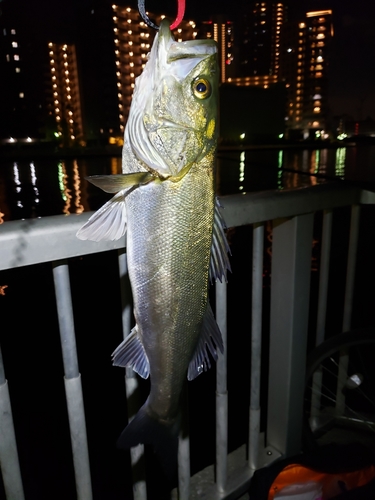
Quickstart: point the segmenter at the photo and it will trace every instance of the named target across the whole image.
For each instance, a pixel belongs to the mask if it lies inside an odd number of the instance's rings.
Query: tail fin
[[[135,446],[141,443],[153,445],[154,450],[160,461],[162,467],[167,478],[171,481],[176,473],[177,467],[178,438],[180,427],[180,417],[170,421],[163,421],[149,411],[146,402],[123,431],[117,442],[117,447],[123,449],[127,449]]]

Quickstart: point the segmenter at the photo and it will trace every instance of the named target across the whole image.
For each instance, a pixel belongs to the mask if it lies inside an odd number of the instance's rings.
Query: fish
[[[115,240],[126,235],[126,249],[129,277],[133,296],[134,328],[112,354],[113,365],[131,368],[143,378],[150,378],[150,392],[146,401],[121,434],[117,444],[121,448],[130,448],[141,443],[152,444],[169,468],[176,459],[181,416],[180,401],[186,378],[191,381],[211,366],[211,360],[217,360],[218,351],[223,352],[222,337],[211,308],[208,296],[210,282],[225,279],[230,268],[228,243],[220,204],[214,190],[214,166],[218,135],[218,96],[219,76],[216,42],[211,39],[176,42],[165,18],[161,23],[143,71],[136,81],[124,137],[122,157],[122,174],[90,176],[87,180],[109,193],[115,193],[114,197],[95,213],[77,233],[78,239]]]

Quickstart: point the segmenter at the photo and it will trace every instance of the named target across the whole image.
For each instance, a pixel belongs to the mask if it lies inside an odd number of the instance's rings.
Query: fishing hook
[[[142,18],[146,23],[149,26],[155,29],[155,30],[159,30],[159,26],[158,26],[152,21],[151,21],[146,12],[145,7],[145,0],[138,0],[138,9],[140,14]],[[183,18],[185,10],[185,0],[177,0],[178,5],[178,9],[176,18],[174,22],[170,26],[171,30],[175,29],[181,22]]]

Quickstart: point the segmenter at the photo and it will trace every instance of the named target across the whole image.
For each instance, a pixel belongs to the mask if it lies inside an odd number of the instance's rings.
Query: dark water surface
[[[217,157],[217,192],[221,195],[273,189],[288,189],[308,186],[337,179],[344,179],[348,181],[375,181],[375,146],[359,146],[325,149],[257,149],[229,151],[219,151]],[[85,177],[91,175],[121,173],[121,157],[91,156],[93,157],[61,159],[56,158],[0,159],[0,209],[3,221],[51,215],[76,213],[99,208],[110,196],[86,181]]]
[[[63,371],[52,276],[50,263],[0,272],[0,285],[6,285],[5,294],[0,296],[0,341],[12,402],[26,500],[75,500],[75,492],[66,406],[64,395]],[[94,500],[132,499],[128,454],[117,450],[115,443],[127,420],[123,369],[112,367],[110,355],[121,340],[122,331],[117,256],[116,251],[69,260],[78,354],[84,395]],[[109,196],[83,180],[86,175],[120,173],[121,158],[93,157],[73,159],[0,160],[0,210],[4,221],[98,209]],[[218,153],[218,192],[222,195],[268,189],[290,189],[325,182],[338,177],[350,182],[375,182],[375,146],[318,150],[255,150]],[[251,228],[243,227],[228,232],[232,254],[231,263],[233,271],[228,282],[228,345],[229,445],[231,451],[247,441],[249,382],[252,233]],[[189,384],[192,474],[215,461],[215,370],[211,369]],[[372,258],[375,238],[374,207],[362,207],[356,278],[356,294],[353,309],[353,327],[374,325],[375,270]],[[341,332],[344,276],[349,230],[349,209],[341,209],[334,212],[327,331],[330,335]],[[264,349],[263,370],[267,372],[267,341],[270,279],[271,227],[266,227],[266,246],[264,258]],[[312,273],[311,317],[315,318],[320,246],[321,216],[315,222]],[[151,458],[148,468],[150,500],[163,499],[156,462]],[[148,395],[148,381],[141,381],[142,399]],[[314,338],[315,322],[311,320],[310,338]],[[267,392],[263,381],[263,404]],[[0,499],[5,498],[0,482]]]

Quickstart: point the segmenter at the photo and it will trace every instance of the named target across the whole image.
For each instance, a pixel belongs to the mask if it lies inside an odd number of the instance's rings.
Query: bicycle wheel
[[[305,400],[304,402],[305,422],[303,441],[305,448],[310,449],[317,446],[332,443],[340,443],[363,442],[375,450],[375,329],[364,329],[342,333],[324,342],[312,351],[307,360]]]

